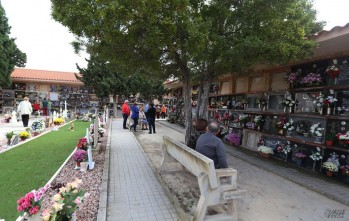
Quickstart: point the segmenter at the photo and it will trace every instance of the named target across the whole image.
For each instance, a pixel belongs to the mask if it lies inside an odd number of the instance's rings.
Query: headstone
[[[11,122],[12,123],[16,123],[17,121],[17,115],[16,111],[12,111]]]
[[[94,122],[94,148],[96,148],[98,144],[98,136],[99,122],[99,118],[100,117],[96,116]]]
[[[57,117],[57,112],[55,110],[53,113],[53,122]]]
[[[94,164],[95,164],[93,161],[92,156],[92,152],[91,148],[90,139],[89,128],[86,128],[86,133],[85,137],[87,141],[88,147],[87,154],[88,152],[88,166],[89,170],[92,170],[94,168]]]

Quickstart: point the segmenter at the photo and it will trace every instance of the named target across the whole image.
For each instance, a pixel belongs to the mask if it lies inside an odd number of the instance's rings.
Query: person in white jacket
[[[29,117],[32,112],[32,105],[29,101],[29,99],[28,97],[24,97],[24,100],[19,103],[18,108],[18,112],[21,116],[21,117],[23,124],[24,127],[28,127],[28,125]]]

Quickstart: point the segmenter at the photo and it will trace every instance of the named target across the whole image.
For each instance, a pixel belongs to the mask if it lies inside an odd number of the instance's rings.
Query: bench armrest
[[[231,168],[226,168],[224,169],[216,169],[216,173],[217,181],[220,187],[221,187],[221,191],[223,191],[232,190],[237,188],[236,179],[237,181],[237,172],[235,169]]]

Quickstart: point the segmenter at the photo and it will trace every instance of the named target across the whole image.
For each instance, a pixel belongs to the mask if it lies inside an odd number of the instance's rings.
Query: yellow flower
[[[65,187],[61,187],[59,190],[59,192],[63,193],[67,192],[67,188]]]
[[[56,202],[53,204],[53,208],[55,212],[57,212],[63,209],[63,205],[65,204],[60,204]]]
[[[57,193],[59,194],[55,194],[53,197],[54,201],[56,201],[56,202],[62,199],[63,199],[61,195],[62,194]]]

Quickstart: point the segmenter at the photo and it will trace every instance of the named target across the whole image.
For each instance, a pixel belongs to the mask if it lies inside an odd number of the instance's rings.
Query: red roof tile
[[[12,79],[28,79],[50,81],[60,81],[77,82],[81,82],[76,77],[74,72],[63,72],[57,71],[37,70],[21,68],[16,68],[12,73],[11,75]]]

